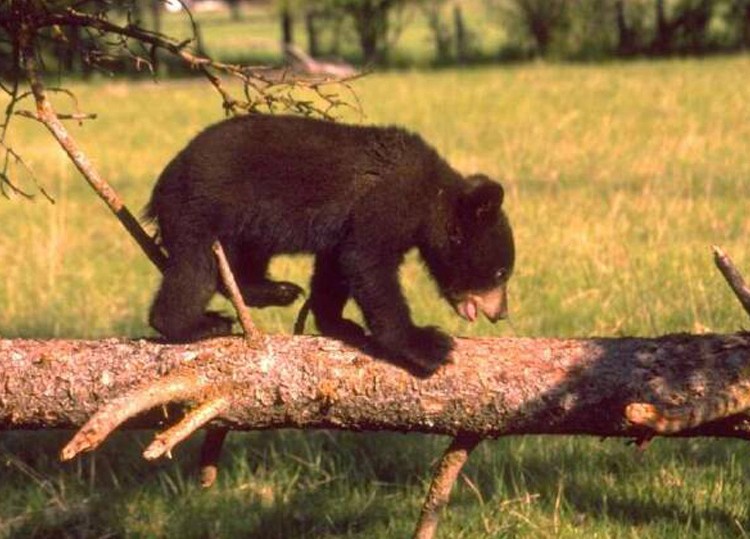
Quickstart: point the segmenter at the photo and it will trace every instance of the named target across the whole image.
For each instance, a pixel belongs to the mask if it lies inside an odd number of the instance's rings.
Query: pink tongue
[[[477,315],[477,309],[476,304],[472,301],[467,301],[466,304],[465,311],[467,318],[470,322],[475,322]]]

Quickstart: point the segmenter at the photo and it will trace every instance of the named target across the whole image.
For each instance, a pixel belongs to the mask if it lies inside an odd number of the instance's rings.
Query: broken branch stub
[[[744,370],[733,383],[714,391],[706,393],[686,402],[675,402],[667,405],[650,402],[634,402],[625,407],[625,416],[631,423],[645,427],[658,434],[674,434],[715,420],[740,414],[750,409],[750,371]],[[750,315],[750,290],[741,274],[729,256],[719,246],[713,246],[714,262],[746,312]],[[744,424],[743,429],[750,428]]]
[[[724,250],[717,246],[713,246],[714,260],[717,267],[722,274],[747,314],[750,316],[750,288],[729,256]]]

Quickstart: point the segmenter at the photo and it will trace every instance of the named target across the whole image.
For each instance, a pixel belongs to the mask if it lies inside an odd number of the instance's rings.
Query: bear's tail
[[[145,205],[141,211],[139,219],[143,225],[155,225],[157,229],[157,234],[156,239],[159,240],[159,230],[160,228],[159,217],[162,213],[163,208],[161,206],[166,197],[165,191],[170,183],[175,183],[175,179],[181,169],[179,155],[178,155],[165,168],[155,183],[149,202]]]
[[[154,225],[158,224],[158,220],[153,199],[153,197],[142,209],[139,216],[139,220],[142,224],[147,225]]]
[[[155,191],[154,193],[149,201],[142,209],[139,215],[138,220],[145,229],[151,228],[155,229],[152,235],[153,239],[157,245],[162,246],[161,231],[159,225],[157,204],[154,197]]]

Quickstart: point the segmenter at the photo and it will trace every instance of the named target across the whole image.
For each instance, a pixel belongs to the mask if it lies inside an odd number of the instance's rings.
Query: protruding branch
[[[734,264],[730,257],[718,246],[713,246],[714,258],[715,263],[740,302],[747,314],[750,315],[750,289],[739,271]]]
[[[203,403],[193,410],[190,411],[181,421],[172,427],[158,435],[155,439],[146,449],[143,454],[144,458],[148,460],[153,460],[165,455],[171,456],[171,451],[173,447],[188,437],[197,430],[227,410],[230,404],[229,398],[220,396]]]
[[[205,379],[191,373],[172,375],[142,387],[130,393],[110,402],[99,410],[76,434],[61,452],[61,460],[69,460],[83,452],[91,451],[97,447],[119,426],[129,419],[158,405],[174,402],[184,402],[198,397],[205,391],[207,384]]]
[[[220,242],[217,239],[213,244],[212,248],[216,257],[218,266],[222,281],[229,295],[229,298],[235,309],[244,332],[245,338],[247,342],[251,347],[258,348],[262,346],[262,333],[257,329],[250,316],[249,310],[238,287],[230,266]]]
[[[467,461],[471,453],[482,439],[475,436],[465,435],[459,435],[454,438],[442,457],[436,469],[413,536],[414,539],[432,539],[436,533],[441,511],[447,506],[451,491],[458,477],[461,470]]]

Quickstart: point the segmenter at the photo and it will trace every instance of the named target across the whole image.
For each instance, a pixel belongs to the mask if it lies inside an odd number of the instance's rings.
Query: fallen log
[[[143,411],[175,403],[194,407],[219,398],[226,401],[210,424],[240,430],[283,428],[328,428],[354,430],[385,430],[488,437],[515,434],[575,434],[643,438],[655,432],[654,428],[627,420],[626,407],[641,402],[662,410],[703,410],[705,421],[689,421],[690,428],[676,435],[750,438],[742,413],[744,395],[750,395],[750,333],[723,335],[671,335],[655,338],[551,339],[508,338],[459,339],[451,362],[426,379],[418,379],[399,367],[327,338],[304,336],[265,336],[261,349],[249,348],[241,338],[222,338],[182,345],[169,345],[147,340],[110,339],[101,341],[0,339],[0,429],[78,428],[98,411],[99,432],[86,434],[91,446],[82,445],[73,452],[94,448],[119,422],[134,418],[129,426],[157,428],[166,422],[163,414],[138,415]],[[730,417],[714,417],[705,410],[724,410]]]

